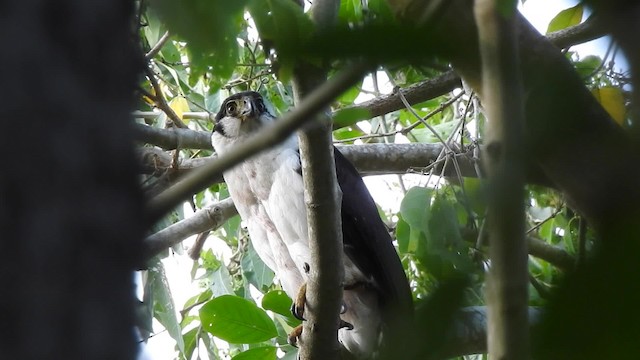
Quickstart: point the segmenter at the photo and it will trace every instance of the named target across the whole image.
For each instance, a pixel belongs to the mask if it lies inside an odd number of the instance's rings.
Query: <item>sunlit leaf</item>
[[[617,124],[622,126],[625,120],[626,111],[624,97],[621,89],[613,86],[606,86],[604,87],[596,88],[592,90],[592,93],[603,107],[615,121]]]
[[[240,297],[231,295],[225,295],[213,299],[205,304],[200,310],[200,316],[203,329],[215,336],[231,343],[255,343],[268,340],[277,336],[277,330],[273,322],[265,312],[250,301]]]
[[[556,15],[550,22],[547,29],[547,34],[560,30],[564,29],[571,26],[578,25],[582,21],[583,13],[583,5],[581,4],[576,5],[576,6],[563,10]]]
[[[338,16],[339,20],[345,23],[357,23],[363,20],[362,15],[362,5],[361,0],[340,0],[340,6]]]
[[[276,355],[277,348],[272,346],[262,346],[245,351],[233,357],[232,360],[274,360],[277,358]]]
[[[179,95],[178,95],[169,102],[169,107],[175,112],[178,117],[186,123],[189,121],[185,121],[183,116],[186,111],[187,113],[190,109],[187,101],[183,96]]]

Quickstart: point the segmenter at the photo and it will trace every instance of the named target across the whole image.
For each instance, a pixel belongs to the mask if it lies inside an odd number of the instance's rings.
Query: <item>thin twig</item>
[[[530,234],[532,232],[536,230],[540,227],[545,223],[550,220],[554,218],[563,210],[564,206],[563,204],[562,206],[558,207],[551,215],[526,231],[526,234]]]
[[[337,143],[343,143],[352,142],[356,140],[363,140],[373,138],[385,137],[394,136],[397,134],[407,135],[411,130],[424,123],[421,121],[425,121],[431,118],[441,112],[457,100],[458,100],[462,93],[442,103],[435,109],[429,113],[419,120],[401,129],[388,132],[384,133],[373,134],[369,134],[347,139],[335,141]]]
[[[169,39],[170,35],[169,31],[166,31],[154,46],[149,51],[145,56],[145,59],[148,61],[154,58],[159,52],[167,41]]]
[[[173,122],[176,127],[183,128],[187,128],[187,127],[178,116],[174,111],[168,104],[165,98],[161,88],[156,78],[156,74],[148,67],[145,69],[148,78],[155,92],[155,96],[152,98],[154,101],[156,106],[166,114],[169,119]]]

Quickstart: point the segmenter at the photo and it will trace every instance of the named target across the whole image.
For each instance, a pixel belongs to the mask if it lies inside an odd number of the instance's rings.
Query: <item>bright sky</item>
[[[198,292],[197,283],[192,283],[190,273],[193,261],[186,255],[171,256],[163,260],[176,307],[181,309],[186,300]],[[540,33],[545,33],[549,22],[559,11],[576,5],[579,1],[571,0],[527,0],[524,5],[520,5],[520,10]],[[370,189],[377,189],[371,193],[377,203],[387,210],[397,211],[403,196],[398,184],[398,175],[386,175],[365,178],[365,182]],[[175,341],[164,331],[151,338],[139,356],[139,360],[165,360],[174,359],[175,353]],[[574,47],[582,57],[592,54],[603,55],[609,43],[607,39],[600,39],[592,42]],[[212,236],[208,240],[206,246],[212,248],[222,258],[226,260],[230,255],[230,250],[223,241]],[[424,182],[425,178],[414,175],[403,175],[403,180],[407,188]],[[379,82],[383,91],[387,89],[386,93],[393,88],[384,74],[380,73]],[[193,243],[193,238],[184,241],[185,247],[190,247]],[[160,331],[163,327],[154,320],[154,330]],[[185,216],[189,216],[190,208],[185,206]],[[206,359],[208,355],[200,353],[202,358]],[[369,98],[361,97],[359,101],[367,100]],[[368,86],[372,89],[371,82]]]

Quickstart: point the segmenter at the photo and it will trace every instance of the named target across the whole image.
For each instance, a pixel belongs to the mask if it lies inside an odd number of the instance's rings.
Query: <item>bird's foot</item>
[[[303,329],[303,325],[301,324],[297,326],[289,333],[288,338],[288,343],[293,346],[296,347],[299,339],[301,337]]]
[[[289,333],[288,338],[288,343],[296,348],[303,331],[303,325],[301,324],[296,327]],[[351,324],[341,319],[340,320],[340,321],[338,329],[346,328],[348,330],[353,330],[354,326]]]

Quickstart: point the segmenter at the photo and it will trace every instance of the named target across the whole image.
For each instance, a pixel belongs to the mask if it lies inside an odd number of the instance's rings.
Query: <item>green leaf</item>
[[[262,309],[269,310],[281,315],[286,316],[291,316],[291,310],[292,301],[284,291],[280,290],[273,290],[264,295],[262,302]]]
[[[357,23],[363,20],[362,13],[362,5],[361,0],[340,0],[340,6],[338,15],[338,19],[342,22],[349,24],[350,23]]]
[[[464,194],[466,195],[466,199],[460,199],[463,201],[468,201],[469,205],[474,212],[479,216],[484,216],[487,206],[487,196],[485,185],[481,179],[473,178],[464,178],[463,181]]]
[[[616,123],[621,126],[624,124],[626,111],[624,96],[620,88],[612,86],[605,86],[603,87],[592,89],[592,93],[598,101]]]
[[[185,349],[183,354],[184,354],[185,359],[191,359],[193,353],[197,345],[199,328],[197,327],[196,327],[185,333],[183,336],[185,344]]]
[[[334,116],[334,128],[340,128],[355,124],[359,121],[366,120],[371,118],[371,114],[369,110],[362,108],[346,108],[337,111]]]
[[[401,203],[400,212],[404,220],[413,228],[426,230],[426,225],[430,215],[430,207],[433,190],[428,188],[420,187],[413,187],[407,191],[407,192]]]
[[[231,359],[234,360],[273,360],[277,359],[276,354],[277,348],[272,346],[263,346],[248,350],[238,354]]]
[[[425,250],[423,246],[430,237],[428,226],[428,222],[431,215],[431,202],[433,191],[432,189],[420,187],[414,187],[407,192],[401,203],[400,214],[409,226],[409,241],[406,247],[407,252],[413,253]]]
[[[302,8],[290,0],[251,0],[249,4],[249,11],[256,24],[262,39],[273,43],[278,53],[279,60],[288,65],[281,71],[288,72],[291,64],[296,58],[296,54],[295,49],[298,49],[302,43],[310,37],[314,29],[314,25],[307,15],[303,12]]]
[[[389,23],[393,23],[396,19],[391,10],[387,1],[383,0],[369,0],[368,5],[371,16],[376,20],[380,22]]]
[[[600,67],[602,63],[602,59],[599,57],[594,55],[590,55],[575,63],[576,72],[577,71],[583,79],[594,74],[595,71]]]
[[[240,32],[243,21],[243,10],[249,0],[220,1],[204,0],[188,0],[184,1],[158,0],[150,3],[167,25],[171,32],[181,37],[187,41],[191,65],[192,76],[198,77],[205,73],[209,68],[216,74],[216,85],[229,78],[233,71],[238,55],[238,45],[236,38]]]
[[[241,262],[243,273],[247,280],[258,289],[262,291],[273,283],[274,273],[270,268],[269,269],[260,258],[250,242],[247,251],[243,257]]]
[[[209,278],[211,282],[211,290],[214,296],[220,296],[230,294],[234,291],[231,277],[226,266],[220,266],[217,270],[213,272]]]
[[[175,307],[164,268],[161,262],[158,259],[153,265],[149,267],[147,280],[150,285],[153,292],[154,313],[156,318],[167,330],[170,336],[176,341],[178,349],[184,354],[185,348],[184,340],[182,336],[182,329],[177,317]]]
[[[550,22],[546,33],[548,34],[556,31],[564,29],[571,26],[578,25],[582,21],[583,13],[583,5],[581,4],[576,5],[576,6],[560,11]]]
[[[333,132],[333,135],[336,140],[343,140],[352,139],[365,135],[364,131],[363,133],[358,127],[354,128],[350,126],[338,129]]]
[[[348,90],[343,93],[337,100],[339,103],[349,106],[347,105],[352,105],[355,100],[359,95],[361,92],[361,84],[352,87]]]
[[[507,18],[511,18],[516,11],[517,9],[517,0],[497,0],[497,8],[499,13],[503,16]]]
[[[411,251],[415,251],[415,249],[410,249],[410,236],[411,230],[409,224],[402,218],[401,214],[398,214],[398,220],[396,224],[396,238],[398,242],[398,250],[400,254],[405,254]]]
[[[173,42],[169,39],[163,46],[160,51],[160,54],[166,62],[173,63],[177,63],[181,61],[181,56],[180,52]]]
[[[203,329],[215,336],[230,343],[255,343],[268,340],[277,336],[277,331],[273,322],[265,312],[249,300],[237,296],[229,295],[225,295],[213,299],[205,304],[200,310],[200,316]]]
[[[437,248],[437,252],[443,252],[453,248],[455,252],[456,249],[462,242],[462,237],[460,231],[460,226],[454,206],[445,196],[436,196],[431,207],[431,215],[428,222],[429,233],[431,237],[428,245],[432,250]]]
[[[417,138],[418,142],[425,143],[439,143],[440,139],[429,129],[423,126],[419,126],[414,129],[410,132]],[[451,133],[454,129],[456,125],[454,121],[448,121],[431,126],[442,139],[447,139]]]

